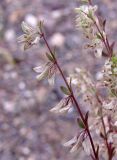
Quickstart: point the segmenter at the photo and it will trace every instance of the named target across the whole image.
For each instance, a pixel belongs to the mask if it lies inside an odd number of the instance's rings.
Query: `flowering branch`
[[[113,157],[111,153],[111,148],[109,147],[111,147],[108,142],[108,135],[107,135],[105,123],[103,117],[103,111],[102,106],[103,104],[98,95],[97,93],[96,96],[97,100],[101,106],[100,109],[100,116],[104,132],[104,138],[108,153],[108,160],[112,160]],[[104,44],[106,49],[107,49],[108,54],[110,58],[111,59],[113,55],[112,50],[110,46],[109,41],[106,34],[104,36],[103,32],[105,31],[102,32],[96,21],[93,16],[89,16],[86,12],[82,11],[82,12],[88,16],[94,23],[94,24],[96,27],[99,33]],[[91,4],[92,6],[92,4],[91,0],[88,0],[90,6]],[[105,28],[105,23],[102,25],[104,25],[103,28]]]
[[[93,141],[91,134],[89,129],[88,124],[85,119],[83,115],[79,105],[75,97],[71,87],[69,85],[64,75],[62,70],[61,69],[61,68],[58,63],[56,57],[55,59],[55,55],[54,57],[55,63],[64,81],[67,87],[70,92],[72,99],[77,109],[78,113],[79,113],[83,123],[85,127],[85,129],[89,137],[92,148],[94,154],[95,160],[96,160],[100,159],[98,157],[98,153],[97,155],[96,151]],[[44,33],[41,33],[41,36],[45,42],[46,45],[51,55],[53,56],[53,53],[45,37]]]
[[[22,25],[22,29],[24,33],[23,35],[19,37],[18,41],[23,44],[24,50],[28,49],[39,42],[40,39],[43,39],[44,42],[49,51],[46,54],[47,60],[46,64],[33,68],[38,74],[36,79],[41,80],[47,78],[49,83],[52,85],[54,84],[54,78],[57,71],[58,70],[63,79],[66,86],[62,86],[60,87],[65,96],[55,107],[50,110],[51,112],[58,113],[65,113],[69,111],[73,103],[76,108],[77,112],[79,116],[77,120],[79,127],[83,130],[72,139],[63,145],[71,147],[71,152],[78,150],[79,147],[82,146],[87,154],[90,155],[93,160],[98,160],[102,157],[107,157],[104,159],[112,160],[116,152],[116,145],[117,145],[115,140],[117,131],[117,118],[116,114],[117,108],[117,56],[113,54],[113,49],[114,43],[110,44],[107,36],[105,32],[105,25],[106,21],[99,20],[95,13],[97,9],[97,6],[92,6],[92,0],[82,0],[82,2],[87,2],[89,5],[83,5],[76,9],[77,16],[76,21],[77,28],[81,29],[85,37],[89,41],[85,48],[93,49],[95,56],[99,58],[101,57],[105,46],[107,54],[109,58],[105,63],[101,72],[102,76],[98,82],[93,82],[88,72],[76,67],[76,72],[68,78],[65,77],[64,73],[59,64],[54,51],[51,48],[49,44],[43,31],[43,23],[41,20],[36,27],[32,27],[23,21]],[[78,97],[80,94],[85,104],[88,102],[90,107],[85,115],[84,115],[76,98],[76,95],[74,91],[74,85],[76,92],[78,88]],[[105,89],[107,93],[106,97],[100,98],[101,97],[98,91],[98,87],[101,87]],[[102,155],[101,152],[107,150],[106,155]],[[96,136],[91,136],[94,132]],[[100,142],[101,138],[105,141]],[[98,135],[99,141],[96,140]]]
[[[93,21],[98,31],[105,46],[107,50],[109,57],[110,55],[110,59],[111,59],[113,52],[112,54],[112,50],[110,46],[109,41],[107,37],[107,35],[105,35],[105,38],[101,30],[100,29],[100,28],[97,23],[95,19],[91,16],[89,16],[86,12],[82,12],[85,14]],[[92,1],[90,0],[88,0],[89,5],[93,6],[92,5]],[[103,28],[105,28],[105,25],[106,21],[104,21],[104,22],[103,26],[104,24]]]
[[[107,36],[105,32],[105,25],[106,21],[101,22],[95,14],[96,9],[97,11],[97,6],[92,6],[92,2],[89,0],[88,0],[89,6],[85,5],[78,8],[76,8],[76,13],[78,13],[77,17],[76,18],[76,23],[77,27],[81,29],[86,37],[87,38],[91,41],[91,46],[90,44],[89,47],[94,48],[96,48],[98,54],[101,55],[101,53],[103,50],[102,44],[101,44],[100,40],[102,41],[107,51],[107,54],[110,59],[110,64],[109,70],[110,68],[110,73],[113,72],[113,67],[115,68],[116,65],[113,65],[113,47],[114,43],[113,42],[111,46],[109,43],[109,41]],[[102,106],[103,104],[97,95],[96,96],[97,100],[101,106],[100,109],[100,116],[104,132],[104,138],[108,153],[108,159],[111,160],[113,157],[114,153],[114,149],[110,143],[108,143],[108,135],[107,135],[105,123],[103,117],[103,113]],[[105,106],[111,107],[113,107],[109,105],[109,104]],[[113,80],[110,83],[112,86]],[[95,42],[95,44],[92,43],[94,40]],[[96,47],[100,45],[100,48]],[[110,74],[111,78],[112,80],[112,76]],[[117,61],[115,62],[114,60],[114,63],[116,63]],[[108,76],[109,79],[108,73],[107,75],[105,75]],[[111,86],[109,89],[112,88]],[[112,102],[110,103],[111,105],[112,103]],[[102,26],[99,25],[101,24]],[[114,104],[114,99],[113,101]],[[96,31],[95,29],[96,27]]]

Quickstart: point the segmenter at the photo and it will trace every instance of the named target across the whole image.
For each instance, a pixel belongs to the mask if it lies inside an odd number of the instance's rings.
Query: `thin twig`
[[[100,107],[100,112],[101,116],[100,116],[102,124],[104,131],[104,137],[105,143],[108,153],[108,160],[112,160],[112,158],[110,154],[110,148],[108,142],[108,136],[106,130],[106,128],[103,117],[102,103],[102,102],[99,97],[97,93],[96,96],[97,100],[101,106]]]
[[[85,126],[85,128],[89,137],[89,138],[92,148],[95,158],[95,160],[99,160],[98,156],[96,152],[95,146],[90,132],[88,125],[86,122],[82,112],[78,103],[74,95],[72,90],[67,81],[62,70],[57,61],[55,56],[53,54],[53,53],[48,43],[44,34],[43,32],[41,35],[41,36],[43,39],[49,51],[52,56],[54,56],[56,66],[57,66],[58,69],[65,83],[71,94],[71,96],[73,100],[79,114]]]

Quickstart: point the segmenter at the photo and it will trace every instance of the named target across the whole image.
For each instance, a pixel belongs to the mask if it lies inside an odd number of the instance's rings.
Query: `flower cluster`
[[[88,41],[89,41],[85,48],[90,48],[94,50],[94,53],[96,57],[101,57],[103,49],[103,44],[101,38],[101,36],[95,25],[95,23],[99,24],[99,22],[97,16],[96,17],[95,13],[98,7],[96,6],[84,5],[80,7],[75,9],[76,13],[77,13],[76,20],[76,27],[81,30]],[[105,34],[103,31],[103,35]]]
[[[40,39],[39,35],[40,33],[40,31],[39,26],[35,27],[35,28],[30,26],[30,25],[25,22],[22,22],[21,26],[24,33],[25,34],[21,35],[18,39],[18,42],[24,44],[24,50],[26,50],[30,48],[34,45],[38,43]]]
[[[53,85],[54,84],[55,74],[57,69],[55,63],[53,62],[47,62],[46,64],[42,66],[42,65],[39,66],[34,68],[34,71],[40,74],[36,76],[38,77],[37,78],[39,81],[44,79],[47,78],[49,83],[49,84]]]
[[[71,84],[72,83],[75,89],[77,96],[78,96],[82,97],[84,102],[87,102],[92,105],[95,105],[96,102],[95,97],[95,85],[93,81],[89,72],[84,69],[78,68],[78,67],[75,69],[75,73],[69,76],[72,78]]]
[[[100,26],[101,23],[95,14],[96,10],[97,10],[97,6],[84,5],[76,9],[77,16],[76,19],[76,24],[77,28],[81,30],[87,39],[88,39],[89,43],[86,47],[87,48],[92,48],[94,51],[96,57],[101,57],[104,46],[104,44],[107,49],[107,50],[109,57],[111,56],[111,59],[106,60],[106,61],[102,70],[102,78],[99,80],[101,81],[89,83],[91,78],[88,74],[88,78],[89,77],[87,80],[87,72],[78,71],[79,76],[78,77],[77,86],[79,87],[83,94],[83,99],[86,103],[90,104],[89,108],[90,112],[90,116],[88,120],[89,121],[89,125],[90,131],[91,131],[96,135],[97,135],[99,140],[100,141],[96,142],[96,139],[92,139],[99,145],[99,153],[101,154],[104,150],[108,149],[108,154],[104,154],[102,158],[106,159],[109,157],[106,155],[114,156],[116,149],[115,149],[117,141],[115,139],[117,131],[116,122],[117,124],[117,58],[116,56],[112,56],[114,54],[109,52],[112,50],[109,48],[109,44],[106,35],[104,28],[105,22],[103,22],[103,26]],[[102,86],[103,91],[103,95],[106,90],[105,96],[104,94],[103,98],[98,92]],[[106,137],[106,141],[107,147],[105,144],[105,135]],[[110,154],[111,152],[112,150],[112,155]],[[84,76],[80,76],[83,75],[84,73]],[[85,77],[84,79],[82,78]]]
[[[102,80],[101,78],[99,83],[101,84],[99,86],[104,88],[104,90],[105,88],[107,93],[105,99],[103,101],[103,105],[102,105],[104,109],[111,110],[116,114],[117,112],[116,113],[117,107],[117,70],[116,72],[117,68],[117,57],[115,56],[114,55],[110,61],[110,59],[106,60],[106,61],[103,67],[102,72]]]
[[[91,75],[85,70],[80,68],[76,68],[75,73],[69,76],[72,78],[72,84],[75,85],[75,89],[77,90],[77,94],[81,99],[87,107],[85,109],[90,111],[90,115],[88,119],[89,126],[90,130],[96,137],[96,138],[93,139],[95,143],[95,144],[99,145],[100,150],[99,151],[100,154],[103,153],[106,148],[105,144],[101,137],[103,135],[104,137],[104,129],[102,124],[101,117],[103,116],[105,126],[106,131],[108,135],[109,143],[111,139],[111,141],[113,144],[113,146],[116,146],[117,141],[115,139],[117,131],[117,97],[108,94],[100,98],[101,95],[100,94],[98,95],[99,97],[97,98],[97,93],[100,88],[105,89],[102,87],[105,87],[103,83],[105,83],[105,76],[108,77],[112,78],[112,71],[113,69],[116,70],[112,67],[116,67],[115,62],[114,60],[114,64],[113,65],[113,60],[111,61],[108,60],[108,64],[106,61],[104,67],[102,70],[103,75],[101,80],[96,82],[97,81],[93,81]],[[79,149],[81,147],[79,144],[79,140],[76,140],[76,137],[69,142],[68,140],[68,146],[71,146],[71,152],[72,152]],[[112,85],[112,81],[109,83],[111,84],[109,87],[108,85],[108,89],[112,89],[111,88],[110,86]],[[105,154],[104,153],[103,158],[107,158],[107,154]],[[90,153],[90,152],[83,148],[86,153]],[[86,141],[83,141],[82,144],[83,146],[83,143]],[[97,136],[99,140],[97,141]],[[105,96],[106,96],[106,100],[105,97]],[[115,56],[114,59],[115,60]],[[75,140],[75,144],[74,142]]]
[[[69,111],[72,105],[72,101],[71,96],[67,96],[63,98],[55,107],[50,110],[51,112],[58,113],[65,113]]]
[[[65,143],[64,144],[65,147],[70,147],[71,148],[70,152],[74,152],[78,150],[79,148],[83,147],[83,149],[88,153],[86,154],[90,155],[90,151],[91,147],[90,149],[90,144],[89,142],[87,148],[86,146],[88,141],[87,140],[87,135],[85,131],[83,131],[76,136],[72,138],[72,139]]]

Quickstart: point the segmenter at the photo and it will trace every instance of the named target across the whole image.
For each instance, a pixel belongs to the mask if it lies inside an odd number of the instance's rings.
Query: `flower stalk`
[[[112,160],[113,157],[112,156],[110,150],[111,149],[108,142],[108,135],[106,131],[106,128],[103,116],[103,112],[102,105],[103,105],[101,100],[100,99],[98,95],[98,94],[97,92],[96,97],[100,105],[100,117],[102,124],[104,133],[104,137],[105,143],[107,149],[108,155],[108,160]]]
[[[41,33],[41,39],[42,37],[50,53],[54,58],[55,59],[55,63],[64,81],[67,87],[71,94],[72,99],[80,116],[84,124],[86,132],[87,132],[92,148],[93,152],[94,155],[91,157],[95,157],[95,160],[99,160],[98,154],[96,152],[95,146],[93,140],[93,139],[90,132],[88,125],[88,122],[86,122],[82,112],[78,103],[75,97],[71,87],[70,86],[67,81],[61,68],[57,61],[56,57],[54,56],[52,51],[48,43],[44,33]]]

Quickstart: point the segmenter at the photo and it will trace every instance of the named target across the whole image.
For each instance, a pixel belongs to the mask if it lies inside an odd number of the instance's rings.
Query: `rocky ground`
[[[62,97],[59,87],[63,82],[59,75],[57,76],[55,88],[51,88],[46,81],[38,82],[35,78],[36,74],[33,72],[32,68],[44,62],[45,58],[44,54],[46,50],[43,42],[29,50],[25,52],[23,51],[17,41],[17,37],[22,34],[21,27],[21,22],[24,20],[32,25],[36,25],[39,20],[45,20],[45,31],[49,42],[51,46],[56,48],[57,54],[60,61],[61,65],[66,72],[66,74],[72,73],[75,67],[78,66],[87,67],[92,72],[95,78],[101,64],[100,60],[96,60],[91,54],[87,54],[83,47],[83,39],[81,34],[75,28],[75,19],[74,8],[78,6],[79,2],[75,0],[53,0],[1,0],[0,3],[0,72],[0,160],[66,160],[77,160],[75,159],[84,160],[84,155],[80,152],[76,154],[70,154],[68,149],[64,148],[62,144],[74,136],[77,129],[76,123],[74,118],[74,114],[70,114],[63,116],[54,115],[49,112],[49,109],[55,105]],[[100,6],[99,14],[104,16],[108,20],[107,25],[107,31],[109,34],[111,39],[117,40],[117,0],[104,0],[94,0],[94,3]]]

